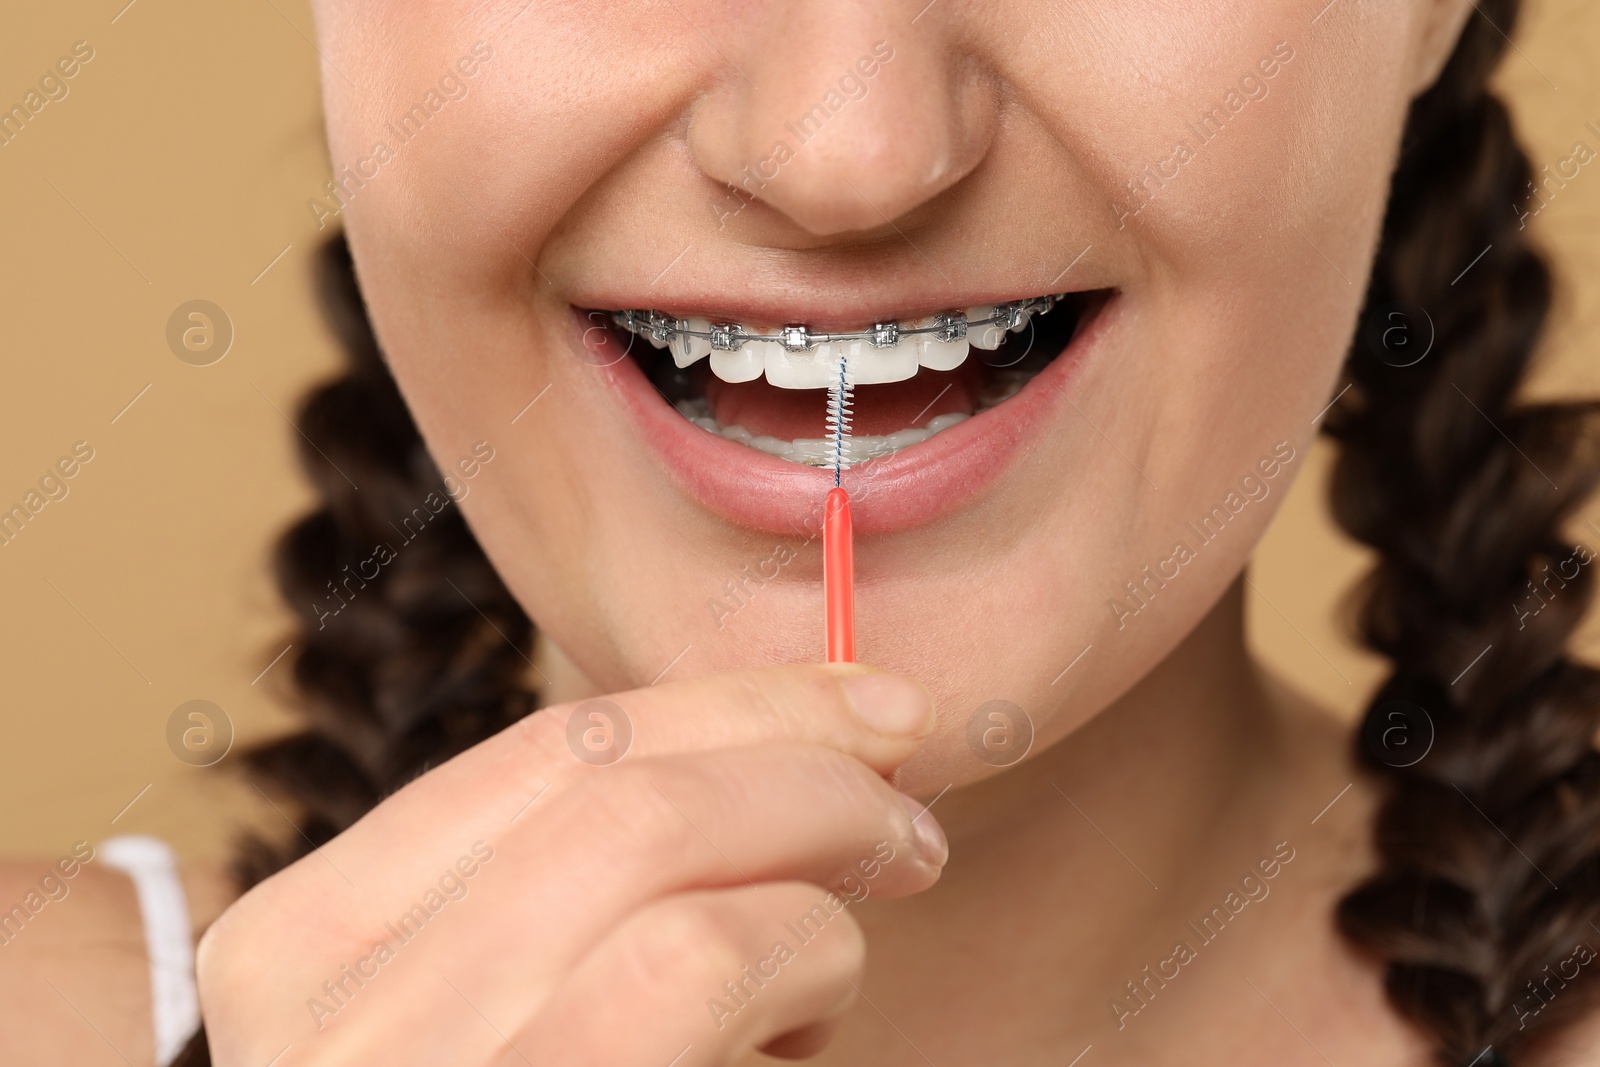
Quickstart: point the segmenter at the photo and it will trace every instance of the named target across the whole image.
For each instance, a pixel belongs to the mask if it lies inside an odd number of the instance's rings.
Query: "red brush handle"
[[[829,663],[841,662],[850,663],[855,661],[855,625],[853,599],[853,532],[848,492],[840,486],[830,490],[826,499],[823,530],[825,614],[826,622],[826,658]]]

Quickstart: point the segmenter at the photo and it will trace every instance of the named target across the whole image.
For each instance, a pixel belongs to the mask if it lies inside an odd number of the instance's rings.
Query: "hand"
[[[503,1065],[600,1063],[698,1067],[729,1064],[758,1047],[779,1055],[809,1055],[824,1044],[854,995],[864,961],[864,938],[846,903],[866,895],[901,896],[931,887],[946,858],[945,838],[932,816],[885,781],[933,729],[930,697],[916,682],[862,667],[788,666],[708,677],[610,696],[632,725],[631,743],[623,758],[602,767],[578,758],[567,720],[606,705],[564,705],[545,709],[407,785],[330,843],[250,891],[214,924],[198,946],[200,992],[214,1064],[238,1067],[338,1064]]]

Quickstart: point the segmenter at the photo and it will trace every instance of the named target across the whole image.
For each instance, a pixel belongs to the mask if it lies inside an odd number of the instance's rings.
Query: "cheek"
[[[1140,469],[1148,494],[1130,519],[1142,555],[1163,548],[1189,515],[1208,508],[1280,440],[1300,444],[1313,432],[1311,421],[1328,401],[1360,310],[1386,199],[1389,173],[1405,109],[1403,55],[1409,30],[1397,10],[1345,22],[1332,12],[1314,33],[1302,12],[1281,4],[1211,4],[1162,36],[1170,50],[1136,57],[1162,89],[1141,88],[1117,108],[1152,117],[1105,128],[1137,131],[1096,145],[1096,176],[1121,224],[1142,244],[1150,277],[1128,303],[1140,342],[1116,368],[1096,368],[1124,381],[1086,390],[1085,411]],[[1263,99],[1251,99],[1240,86],[1252,74],[1269,90]],[[1260,78],[1259,61],[1268,56],[1278,64],[1274,77]],[[1205,23],[1228,26],[1224,41],[1206,31]],[[1250,546],[1241,543],[1229,552],[1237,564]]]
[[[1298,4],[1217,0],[1131,28],[1121,50],[1096,49],[1093,70],[1057,78],[1053,98],[1094,101],[1066,113],[1084,115],[1075,146],[1123,232],[1131,229],[1151,261],[1189,283],[1227,286],[1234,300],[1253,300],[1264,309],[1275,296],[1332,293],[1331,308],[1357,303],[1387,191],[1387,181],[1407,98],[1405,42],[1411,37],[1411,4],[1382,5],[1382,11],[1331,12],[1314,28]],[[1276,69],[1270,79],[1260,74],[1263,59]],[[1246,83],[1266,92],[1253,100]],[[1093,90],[1094,80],[1115,87]]]
[[[1359,312],[1387,194],[1388,176],[1405,109],[1401,42],[1408,32],[1395,14],[1308,37],[1303,14],[1270,5],[1234,5],[1224,43],[1199,26],[1175,27],[1169,49],[1134,58],[1163,88],[1158,96],[1137,78],[1085,125],[1118,132],[1116,141],[1077,142],[1110,213],[1136,234],[1147,256],[1148,278],[1125,298],[1119,341],[1087,368],[1078,393],[1081,419],[1039,461],[1072,474],[1072,495],[1085,504],[1057,509],[1013,553],[1025,578],[987,597],[970,588],[975,616],[1029,620],[1027,632],[986,651],[999,661],[979,685],[1007,678],[1003,695],[1030,712],[1042,746],[1065,734],[1129,688],[1187,635],[1238,574],[1304,461],[1316,418],[1330,398]],[[941,784],[970,764],[958,713],[913,765],[918,776]],[[1293,56],[1268,80],[1266,98],[1251,101],[1239,83],[1291,35]],[[1237,490],[1241,478],[1291,448],[1294,455],[1258,502]],[[1203,129],[1202,115],[1225,114]],[[1175,563],[1181,545],[1192,558]]]

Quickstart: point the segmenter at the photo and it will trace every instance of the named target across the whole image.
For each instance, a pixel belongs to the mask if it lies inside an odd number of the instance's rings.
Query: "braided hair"
[[[277,586],[298,619],[292,678],[310,722],[306,730],[252,749],[242,757],[246,773],[301,812],[300,833],[282,844],[250,837],[234,865],[240,887],[249,887],[344,831],[378,802],[434,765],[492,736],[536,708],[535,694],[523,683],[533,636],[532,624],[479,547],[429,455],[380,352],[363,307],[347,243],[340,234],[320,249],[316,281],[326,316],[347,355],[348,371],[311,392],[299,408],[300,459],[322,502],[284,534],[273,555]]]
[[[1520,7],[1518,0],[1483,0],[1439,81],[1415,102],[1409,118],[1363,319],[1380,324],[1405,315],[1433,347],[1422,360],[1376,358],[1358,342],[1346,367],[1350,385],[1325,424],[1341,448],[1331,487],[1335,518],[1343,529],[1378,553],[1360,613],[1360,635],[1394,667],[1370,705],[1358,741],[1359,758],[1386,782],[1375,832],[1380,869],[1341,901],[1337,917],[1344,934],[1386,961],[1386,988],[1394,1007],[1438,1036],[1440,1062],[1451,1067],[1513,1063],[1600,1001],[1600,984],[1589,967],[1600,933],[1600,673],[1571,660],[1565,647],[1592,597],[1591,551],[1564,538],[1560,528],[1600,480],[1600,403],[1525,403],[1518,398],[1550,309],[1552,280],[1514,208],[1531,187],[1531,166],[1516,142],[1508,110],[1487,87]],[[1412,731],[1425,756],[1400,756],[1386,735]]]
[[[1445,1067],[1507,1067],[1600,1002],[1596,968],[1570,971],[1600,927],[1600,674],[1568,659],[1564,647],[1591,599],[1590,553],[1563,540],[1558,527],[1600,480],[1600,404],[1517,402],[1551,304],[1551,274],[1513,216],[1532,179],[1506,109],[1487,87],[1520,7],[1519,0],[1479,0],[1480,17],[1471,20],[1438,83],[1412,104],[1362,321],[1387,323],[1396,310],[1430,326],[1431,344],[1421,361],[1382,359],[1358,337],[1346,365],[1348,384],[1323,425],[1341,447],[1332,490],[1336,521],[1379,556],[1364,593],[1362,639],[1393,662],[1393,673],[1371,702],[1357,739],[1359,758],[1388,788],[1375,828],[1379,870],[1342,900],[1336,918],[1348,938],[1385,961],[1387,994],[1399,1013],[1431,1031]],[[314,390],[300,407],[301,459],[322,503],[286,533],[274,554],[278,585],[299,619],[293,675],[308,717],[306,730],[248,751],[243,766],[258,783],[299,808],[301,833],[280,842],[248,839],[234,867],[243,890],[336,836],[404,783],[533,711],[537,702],[522,680],[534,629],[451,504],[374,577],[352,586],[347,577],[430,494],[446,490],[381,355],[363,308],[346,241],[339,235],[325,245],[317,269],[325,313],[348,355],[347,372]],[[1408,731],[1427,733],[1425,757],[1397,759],[1388,741],[1398,708]],[[203,1028],[174,1067],[208,1067]],[[332,590],[341,608],[331,620],[323,608]]]

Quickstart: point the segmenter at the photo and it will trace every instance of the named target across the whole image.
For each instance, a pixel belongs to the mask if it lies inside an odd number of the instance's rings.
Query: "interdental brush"
[[[827,413],[828,432],[832,447],[835,484],[826,497],[823,528],[826,662],[855,662],[855,634],[853,600],[853,534],[849,496],[841,483],[842,471],[848,467],[847,457],[853,409],[853,379],[844,345],[841,349],[837,381],[830,386]]]

